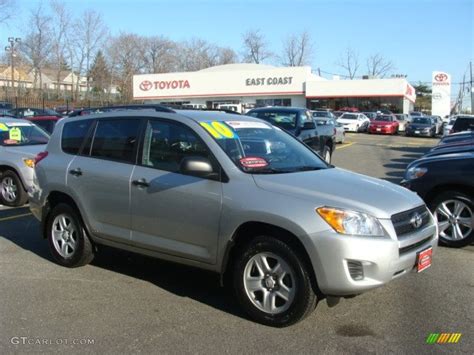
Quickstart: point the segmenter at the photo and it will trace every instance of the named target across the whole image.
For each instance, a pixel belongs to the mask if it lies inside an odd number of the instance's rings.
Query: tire
[[[16,207],[23,206],[27,202],[28,198],[27,192],[24,188],[20,178],[14,171],[8,170],[2,174],[0,181],[0,204],[11,207]]]
[[[325,146],[323,150],[322,157],[326,163],[330,164],[332,156],[331,155],[331,151],[329,147],[327,146]]]
[[[256,322],[275,327],[286,327],[301,321],[315,309],[318,300],[311,281],[311,276],[308,269],[303,261],[304,257],[285,243],[275,238],[268,236],[259,236],[254,239],[237,253],[233,271],[233,286],[237,301],[245,312]],[[286,270],[284,278],[278,279],[278,272],[274,272],[278,263],[280,270]],[[274,299],[265,305],[264,300],[265,294],[269,295],[268,300]],[[251,291],[252,281],[256,291]],[[280,294],[285,294],[287,300],[281,297]],[[262,266],[261,270],[257,267],[257,263]],[[245,281],[246,277],[253,280]],[[265,276],[273,273],[276,275],[270,276]]]
[[[54,258],[60,265],[72,268],[82,266],[92,262],[94,255],[93,246],[86,232],[81,218],[78,212],[68,204],[61,203],[55,206],[47,218],[46,223],[46,236],[48,240],[51,252]],[[62,247],[66,243],[64,250]]]
[[[474,197],[458,191],[453,190],[451,191],[445,191],[437,195],[429,204],[430,209],[437,219],[439,227],[439,244],[445,246],[458,248],[466,246],[474,242]],[[463,208],[457,213],[452,213],[456,210],[456,205]]]

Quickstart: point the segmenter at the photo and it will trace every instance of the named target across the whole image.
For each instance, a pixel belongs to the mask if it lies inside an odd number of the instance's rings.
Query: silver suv
[[[418,196],[402,187],[380,180],[338,169],[326,163],[308,147],[281,129],[257,118],[216,112],[183,111],[167,112],[128,111],[61,120],[54,132],[45,153],[36,165],[35,187],[30,191],[31,212],[43,222],[44,237],[48,239],[52,254],[60,265],[75,267],[89,263],[96,252],[96,245],[102,244],[214,271],[231,285],[242,308],[256,321],[273,326],[285,326],[295,323],[311,313],[320,299],[331,296],[331,302],[376,288],[414,270],[421,271],[430,265],[432,252],[437,243],[437,228],[432,216]]]

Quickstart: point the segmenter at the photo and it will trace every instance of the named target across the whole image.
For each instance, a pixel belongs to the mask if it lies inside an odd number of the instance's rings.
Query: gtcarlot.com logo
[[[71,339],[65,338],[55,338],[57,339],[49,338],[36,338],[23,336],[19,336],[10,338],[10,343],[14,345],[57,345],[95,345],[95,340],[90,338]]]
[[[460,340],[462,335],[461,333],[430,333],[426,340],[427,345],[428,344],[452,344],[459,343]]]

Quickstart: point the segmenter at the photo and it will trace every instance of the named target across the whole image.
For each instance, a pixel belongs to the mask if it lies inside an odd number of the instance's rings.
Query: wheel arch
[[[429,204],[441,193],[447,191],[458,191],[462,193],[466,193],[473,197],[474,199],[474,186],[470,186],[462,184],[456,183],[452,183],[448,184],[438,185],[434,187],[425,194],[426,198],[425,199],[427,204]]]

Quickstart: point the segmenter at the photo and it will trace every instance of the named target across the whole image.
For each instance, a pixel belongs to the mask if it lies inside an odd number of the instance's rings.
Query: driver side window
[[[189,128],[183,125],[170,122],[158,121],[148,121],[145,133],[142,156],[140,161],[141,165],[150,167],[161,170],[178,173],[180,169],[180,165],[184,157],[194,156],[203,157],[211,160],[211,156],[206,146],[196,134]]]

